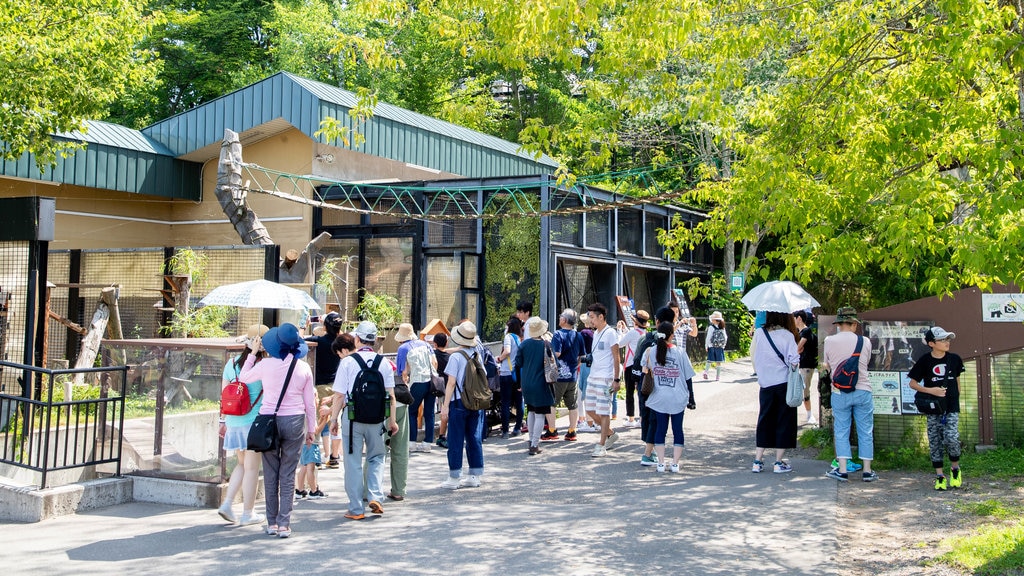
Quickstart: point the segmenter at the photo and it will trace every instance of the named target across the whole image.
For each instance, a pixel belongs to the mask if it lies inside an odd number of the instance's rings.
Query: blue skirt
[[[725,362],[724,348],[712,347],[707,350],[707,362]]]

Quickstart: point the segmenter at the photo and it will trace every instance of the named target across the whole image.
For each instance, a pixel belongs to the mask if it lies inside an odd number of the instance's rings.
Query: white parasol
[[[771,281],[756,286],[744,295],[741,300],[748,309],[758,311],[769,311],[790,313],[820,306],[819,302],[798,284],[790,281]]]
[[[216,305],[247,308],[282,309],[300,310],[309,309],[320,309],[318,303],[308,294],[300,290],[263,279],[225,285],[217,287],[199,302],[199,306]]]

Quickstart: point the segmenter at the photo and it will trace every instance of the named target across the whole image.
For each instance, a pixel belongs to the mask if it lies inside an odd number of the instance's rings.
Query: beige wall
[[[203,163],[202,202],[194,202],[142,195],[0,177],[0,197],[29,196],[48,196],[57,198],[55,239],[50,248],[68,249],[174,246],[216,246],[241,244],[241,239],[228,221],[215,195],[218,158],[214,157]],[[294,127],[243,148],[243,161],[283,172],[302,175],[310,174],[343,181],[369,181],[427,180],[454,177],[448,173],[434,171],[361,153],[318,144]],[[292,248],[301,250],[312,237],[312,207],[253,191],[247,198],[249,205],[262,220],[274,242],[282,247],[282,252]],[[252,180],[252,187],[274,188],[275,183],[260,173],[244,173],[243,180]],[[289,181],[280,178],[276,185],[280,192],[296,193]],[[311,197],[308,185],[302,184],[305,198]],[[333,162],[326,161],[328,155],[333,156]]]

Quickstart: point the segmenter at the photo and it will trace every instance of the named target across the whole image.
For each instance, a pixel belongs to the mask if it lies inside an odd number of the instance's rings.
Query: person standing
[[[753,361],[760,388],[759,399],[759,413],[756,428],[756,449],[752,469],[755,474],[764,470],[763,455],[767,447],[775,448],[775,460],[773,468],[774,473],[787,473],[792,471],[790,465],[783,460],[785,449],[796,448],[797,424],[797,410],[786,403],[786,392],[790,366],[796,366],[799,361],[796,345],[796,332],[792,314],[780,312],[767,312],[765,326],[754,333],[753,337],[757,341]]]
[[[831,395],[835,451],[839,466],[828,471],[826,475],[841,482],[848,480],[848,463],[852,458],[852,448],[849,440],[851,423],[855,421],[858,438],[858,452],[863,464],[862,480],[869,483],[878,479],[871,467],[873,456],[873,421],[874,409],[868,369],[868,362],[871,356],[871,341],[856,333],[860,322],[855,309],[851,307],[843,307],[838,310],[834,324],[838,326],[838,332],[826,338],[824,344],[824,367],[831,373],[855,353],[858,342],[863,343],[858,362],[858,374],[855,389],[851,392],[842,392],[833,388]]]
[[[323,317],[322,326],[314,330],[314,336],[307,337],[306,342],[316,342],[315,355],[315,382],[318,399],[321,403],[332,395],[332,388],[340,358],[333,350],[333,343],[340,333],[343,324],[341,316],[335,312],[331,312]],[[341,437],[331,437],[330,442],[327,465],[328,468],[338,468]],[[324,431],[316,431],[322,434]]]
[[[575,331],[576,319],[576,313],[572,308],[567,308],[559,315],[559,328],[552,337],[551,345],[557,359],[559,370],[559,376],[554,388],[555,408],[561,400],[569,412],[569,428],[563,439],[567,441],[577,441],[577,425],[579,416],[577,386],[576,382],[579,360],[585,354],[583,339],[581,335]]]
[[[579,331],[579,335],[583,339],[584,355],[580,360],[578,381],[579,397],[584,402],[584,408],[581,415],[582,417],[577,423],[577,431],[594,432],[600,432],[600,427],[588,416],[585,403],[592,360],[593,339],[594,335],[589,313],[584,312],[579,319],[583,326]]]
[[[409,432],[410,452],[431,452],[434,435],[434,415],[435,397],[431,390],[431,377],[437,365],[433,346],[423,340],[412,339],[407,342],[409,349],[404,358],[404,367],[401,373],[403,379],[409,384],[414,403],[409,408]],[[423,423],[424,433],[424,442],[418,442],[419,423]],[[421,408],[423,413],[420,420],[419,413]]]
[[[520,435],[523,422],[523,401],[520,383],[516,379],[516,374],[514,362],[523,336],[523,322],[519,317],[520,311],[511,316],[507,322],[501,352],[496,359],[499,365],[499,375],[501,402],[501,430],[503,439]],[[510,435],[509,428],[512,408],[516,410],[514,427]]]
[[[261,380],[246,382],[252,408],[246,415],[228,415],[223,417],[222,426],[223,447],[225,451],[235,450],[237,462],[230,476],[223,502],[218,511],[219,515],[228,522],[241,525],[262,524],[265,520],[265,516],[254,512],[255,501],[261,458],[261,454],[247,449],[247,440],[249,429],[261,409],[263,388]],[[225,366],[222,377],[222,389],[236,379],[240,380],[241,369],[250,354],[256,354],[258,363],[266,354],[261,352],[253,352],[247,344],[254,339],[264,336],[268,330],[266,326],[257,324],[250,327],[243,341],[247,343],[241,354],[228,362]],[[236,518],[232,509],[234,499],[240,488],[243,496],[243,512],[240,519]]]
[[[588,308],[588,316],[595,332],[593,341],[592,362],[587,386],[586,407],[589,416],[600,425],[600,437],[592,452],[591,457],[600,457],[605,455],[607,450],[619,439],[619,435],[611,430],[610,424],[611,406],[611,398],[621,388],[621,368],[617,333],[607,322],[607,309],[602,303],[593,303]]]
[[[374,352],[373,347],[377,337],[377,327],[373,322],[361,321],[352,334],[356,339],[357,351],[343,359],[339,365],[333,389],[331,428],[333,434],[341,430],[345,487],[349,502],[345,517],[355,521],[365,519],[364,493],[368,494],[368,507],[374,514],[383,514],[382,475],[386,449],[382,432],[386,419],[387,429],[392,436],[400,430],[396,420],[397,402],[394,395],[394,369],[386,359]],[[381,400],[386,405],[385,416],[380,422],[355,422],[356,406],[360,393],[352,394],[362,370],[376,370],[380,375],[385,391]],[[366,473],[364,486],[363,459],[364,445],[366,457]]]
[[[669,322],[662,322],[658,327],[655,346],[646,348],[641,359],[644,372],[652,374],[654,381],[654,389],[646,401],[646,406],[656,421],[655,430],[651,445],[657,453],[656,470],[664,473],[667,469],[674,473],[679,472],[679,464],[684,444],[683,419],[689,397],[689,393],[685,384],[687,379],[691,379],[696,374],[687,355],[671,343],[675,327]],[[673,460],[665,461],[665,442],[670,422],[673,433]]]
[[[266,533],[283,538],[291,537],[290,518],[293,506],[296,472],[303,440],[308,445],[315,441],[316,419],[316,400],[312,371],[307,363],[298,361],[306,356],[308,347],[294,324],[286,323],[268,331],[262,338],[256,337],[247,344],[252,353],[247,357],[239,376],[242,381],[262,380],[264,395],[260,415],[277,414],[278,449],[262,453],[266,515],[267,521]],[[269,356],[256,364],[255,353],[262,348]]]
[[[678,303],[673,302],[669,302],[667,306],[673,313],[674,317],[674,344],[685,354],[687,354],[687,340],[692,337],[696,337],[698,333],[698,329],[696,319],[692,317],[683,317]],[[687,386],[689,394],[688,409],[696,409],[695,397],[692,386],[692,378],[687,381]]]
[[[414,436],[417,428],[410,426],[410,405],[405,403],[396,396],[396,406],[395,419],[399,427],[398,431],[385,443],[389,458],[391,490],[387,494],[400,496],[399,500],[404,499],[406,492],[410,446],[410,427]],[[399,343],[395,360],[395,381],[401,380],[411,389],[412,383],[409,379],[408,370],[408,354],[419,345],[428,348],[427,344],[417,339],[414,327],[408,323],[402,323],[394,337],[395,341]]]
[[[958,428],[960,409],[959,377],[965,370],[963,362],[959,355],[949,352],[955,334],[936,326],[925,332],[924,338],[931,351],[918,359],[908,374],[910,387],[917,392],[944,399],[944,413],[926,415],[930,457],[936,473],[935,490],[945,490],[949,487],[961,488],[963,480],[959,463],[961,452],[961,445]],[[950,461],[950,474],[948,481],[944,473],[944,458],[947,453]]]
[[[813,323],[813,318],[808,312],[800,310],[793,314],[798,334],[798,352],[800,356],[799,369],[804,381],[804,406],[806,413],[806,423],[813,426],[818,423],[811,405],[811,385],[814,373],[818,366],[818,339],[814,329],[809,326]]]
[[[647,334],[647,325],[650,315],[646,310],[638,310],[633,317],[635,326],[631,329],[627,329],[626,324],[620,320],[616,327],[620,335],[618,343],[619,348],[625,350],[624,366],[628,367],[632,365],[636,356],[638,342]],[[627,368],[623,373],[625,383],[626,405],[626,413],[627,417],[625,425],[631,428],[640,426],[640,420],[636,412],[635,403],[635,395],[642,378],[642,374],[635,374]]]
[[[464,321],[451,332],[450,341],[457,345],[458,349],[450,355],[445,370],[447,381],[441,412],[442,418],[448,420],[448,454],[449,476],[441,484],[442,488],[455,489],[462,487],[480,487],[484,466],[484,461],[482,445],[482,434],[484,422],[484,410],[468,410],[462,403],[462,391],[466,372],[469,362],[478,362],[482,369],[483,363],[479,350],[476,326],[472,322]],[[466,479],[461,479],[464,449],[469,466],[469,473]]]
[[[436,373],[446,380],[448,379],[445,372],[450,354],[446,349],[448,345],[448,334],[440,333],[433,335],[431,342],[434,348],[434,353],[437,364]],[[447,427],[447,416],[439,416],[438,433],[436,441],[436,446],[446,449],[448,446],[446,437]],[[443,399],[443,393],[434,395]]]
[[[725,327],[725,322],[723,314],[719,311],[714,311],[709,318],[709,324],[705,340],[705,346],[707,351],[707,355],[703,378],[705,381],[709,380],[709,371],[712,366],[716,369],[716,376],[715,381],[720,381],[721,367],[725,360],[725,348],[728,340],[728,336]]]
[[[529,456],[541,453],[539,446],[547,415],[551,413],[554,402],[552,387],[545,379],[544,365],[545,355],[549,353],[550,348],[543,338],[548,328],[547,322],[537,317],[530,317],[526,324],[526,338],[519,347],[515,360],[518,381],[521,383],[523,396],[529,412]]]

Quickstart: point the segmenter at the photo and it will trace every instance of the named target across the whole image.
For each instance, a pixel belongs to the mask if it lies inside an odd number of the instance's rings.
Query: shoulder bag
[[[279,445],[278,430],[276,422],[276,416],[288,386],[298,358],[294,356],[288,370],[284,384],[273,414],[263,414],[257,415],[250,428],[247,438],[247,449],[256,452],[266,452],[278,450]]]
[[[803,401],[803,392],[804,382],[803,377],[800,373],[798,368],[791,365],[787,362],[772,340],[766,327],[762,329],[770,345],[783,363],[789,371],[786,394],[786,402],[789,407],[798,407]]]
[[[554,384],[558,379],[559,371],[557,363],[557,360],[549,343],[542,340],[544,347],[544,358],[543,362],[545,381],[549,384]]]

